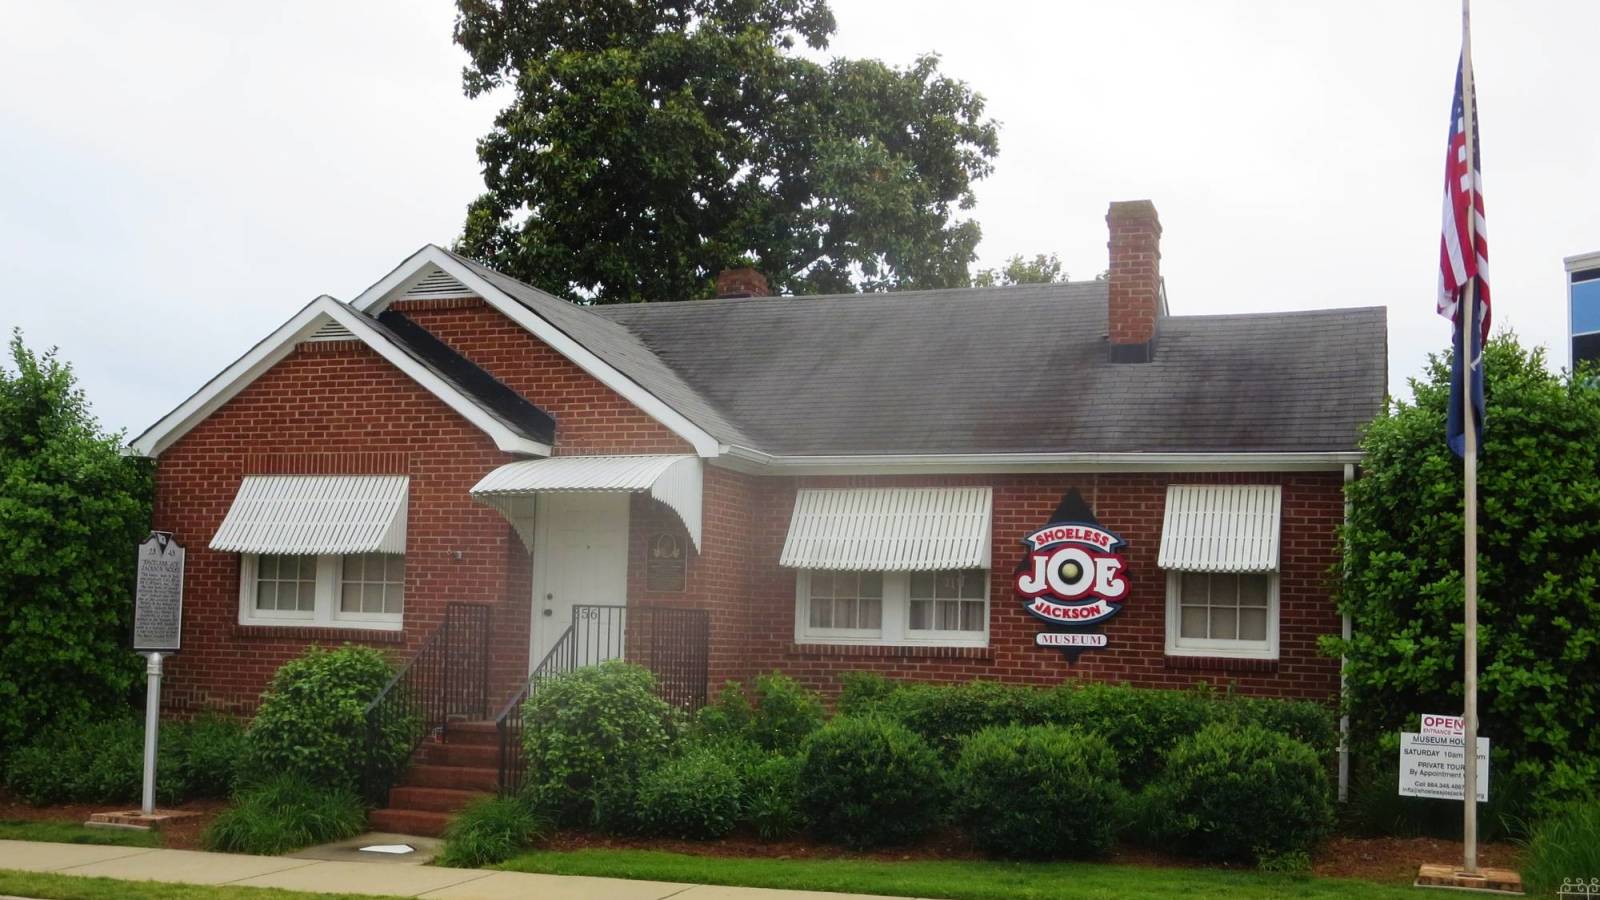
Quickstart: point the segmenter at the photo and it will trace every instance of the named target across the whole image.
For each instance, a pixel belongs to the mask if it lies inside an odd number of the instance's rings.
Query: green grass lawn
[[[0,820],[0,839],[8,840],[39,841],[63,843],[144,847],[161,847],[160,835],[153,831],[110,828],[93,828],[71,823],[54,821],[24,821]]]
[[[1416,900],[1416,890],[1353,880],[1275,875],[1207,869],[1183,869],[1088,863],[1018,863],[987,861],[886,861],[853,859],[797,860],[697,856],[656,851],[587,849],[567,852],[533,851],[514,858],[498,867],[516,871],[730,885],[971,900],[1114,898],[1165,896],[1192,898],[1363,898]]]
[[[342,900],[375,900],[372,895],[309,893],[268,888],[190,885],[147,881],[128,881],[115,879],[0,870],[0,895],[11,895],[50,900]]]

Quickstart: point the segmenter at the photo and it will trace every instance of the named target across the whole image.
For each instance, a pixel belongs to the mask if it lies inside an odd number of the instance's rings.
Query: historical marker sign
[[[139,546],[133,636],[133,650],[141,652],[151,651],[170,652],[180,650],[182,598],[185,551],[169,533],[153,532]]]

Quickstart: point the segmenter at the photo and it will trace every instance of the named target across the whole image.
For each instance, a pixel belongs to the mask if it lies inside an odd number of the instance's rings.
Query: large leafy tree
[[[149,525],[150,476],[147,467],[120,454],[121,436],[101,433],[69,368],[50,352],[35,354],[15,332],[9,345],[11,368],[0,364],[0,753],[51,720],[80,718],[126,702],[143,666],[128,646],[136,547]]]
[[[1486,424],[1479,471],[1479,675],[1481,723],[1497,754],[1546,799],[1600,787],[1600,544],[1600,391],[1587,379],[1549,373],[1540,350],[1524,350],[1512,335],[1498,335],[1485,348]],[[1347,656],[1349,700],[1355,735],[1373,742],[1400,729],[1418,713],[1460,710],[1462,701],[1462,470],[1443,440],[1449,393],[1448,358],[1434,357],[1423,379],[1412,380],[1415,402],[1394,402],[1365,434],[1363,474],[1349,489],[1348,551],[1338,589],[1341,608],[1353,617],[1354,638],[1330,644]]]
[[[508,87],[509,100],[478,147],[487,189],[469,208],[460,250],[554,293],[603,303],[706,297],[720,268],[749,263],[763,270],[776,290],[802,293],[966,285],[980,229],[960,213],[973,205],[972,183],[988,174],[997,149],[996,124],[984,116],[984,98],[942,73],[933,54],[902,68],[864,59],[837,59],[826,65],[800,55],[799,46],[823,49],[836,25],[825,0],[459,0],[455,39],[471,56],[463,80],[469,97]]]

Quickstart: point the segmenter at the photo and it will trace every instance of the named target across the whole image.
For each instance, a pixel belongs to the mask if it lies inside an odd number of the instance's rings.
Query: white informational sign
[[[1423,714],[1420,718],[1420,733],[1424,735],[1431,735],[1464,737],[1465,731],[1464,717],[1435,714]]]
[[[1399,795],[1461,801],[1464,794],[1464,738],[1459,734],[1401,733],[1399,765]],[[1477,801],[1484,802],[1488,800],[1490,739],[1481,737],[1477,741],[1476,777]]]
[[[169,533],[153,532],[138,546],[136,590],[132,642],[134,651],[155,651],[170,652],[179,650],[181,638],[182,593],[185,557],[185,551]]]

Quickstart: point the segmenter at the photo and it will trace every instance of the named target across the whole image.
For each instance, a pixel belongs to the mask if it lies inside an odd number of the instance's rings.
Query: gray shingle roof
[[[1386,391],[1386,316],[1383,308],[1350,308],[1288,313],[1164,317],[1153,363],[1111,363],[1107,351],[1107,294],[1104,282],[854,295],[757,298],[585,307],[573,305],[458,255],[462,262],[723,442],[781,455],[940,454],[1103,452],[1337,451],[1355,449],[1360,428],[1380,411]]]
[[[1153,363],[1111,363],[1108,359],[1106,285],[1101,282],[887,294],[719,300],[597,307],[585,311],[628,328],[708,404],[742,428],[756,449],[780,455],[1059,452],[1327,451],[1356,449],[1359,428],[1380,411],[1386,389],[1386,315],[1382,307],[1223,316],[1173,316],[1163,319]]]

